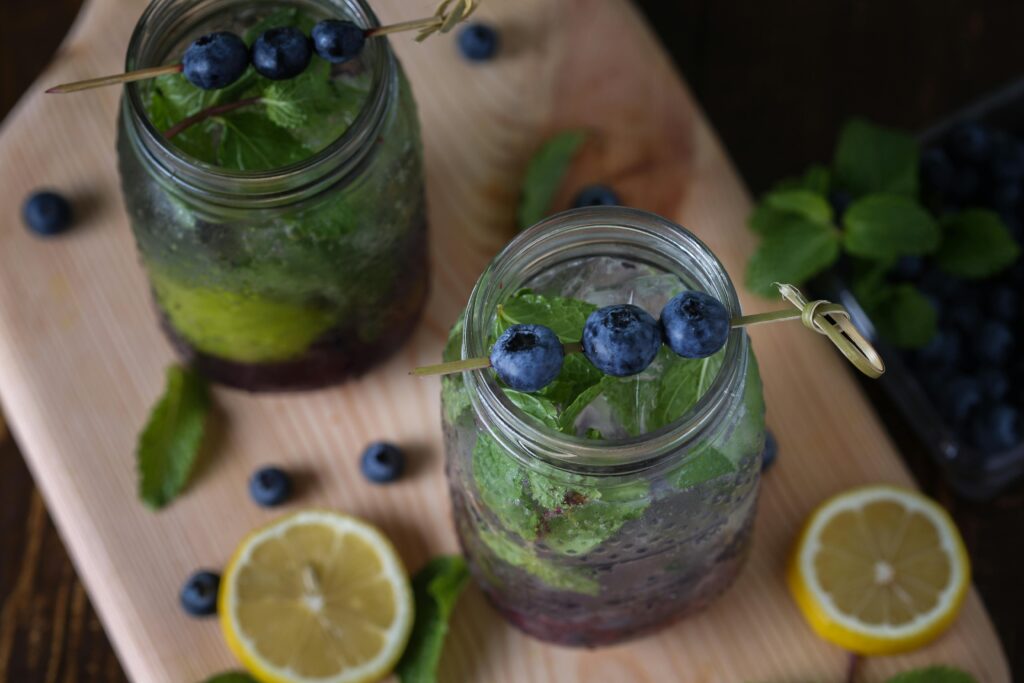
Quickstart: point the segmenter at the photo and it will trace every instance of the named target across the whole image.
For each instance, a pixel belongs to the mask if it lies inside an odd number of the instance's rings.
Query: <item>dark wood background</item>
[[[751,188],[760,192],[780,177],[830,157],[836,131],[847,116],[857,114],[914,131],[995,88],[1024,75],[1024,3],[936,0],[790,0],[786,2],[691,0],[640,0]],[[0,442],[0,682],[117,682],[125,679],[14,442]],[[1019,486],[988,505],[956,500],[918,446],[895,419],[883,414],[920,485],[950,509],[963,533],[974,562],[975,577],[1018,678],[1024,678],[1024,592],[1019,568],[1024,565],[1024,486]],[[49,60],[79,8],[81,0],[0,0],[0,118],[6,113]]]

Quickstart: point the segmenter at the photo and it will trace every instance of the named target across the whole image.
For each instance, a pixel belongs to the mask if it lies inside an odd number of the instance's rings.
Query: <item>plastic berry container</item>
[[[875,346],[886,364],[886,373],[875,384],[883,395],[879,407],[896,415],[896,422],[906,425],[941,470],[947,482],[963,498],[978,501],[990,500],[1024,477],[1024,423],[1019,419],[1018,429],[1021,437],[1013,447],[996,451],[983,451],[944,415],[935,398],[925,387],[923,373],[912,363],[912,354],[895,349],[880,338],[841,272],[833,271],[817,279],[812,286],[817,294],[846,306],[858,327]],[[942,143],[963,123],[974,123],[1012,135],[1019,143],[1024,144],[1024,78],[958,111],[928,128],[917,137],[923,150]],[[1010,323],[1017,337],[1018,357],[1024,336],[1024,319],[1019,318]],[[1008,391],[1020,393],[1013,374],[1007,371]],[[1024,202],[1016,208],[1016,221],[1024,217]],[[1024,180],[1020,180],[1020,189],[1024,192]],[[1018,411],[1024,410],[1018,401]]]

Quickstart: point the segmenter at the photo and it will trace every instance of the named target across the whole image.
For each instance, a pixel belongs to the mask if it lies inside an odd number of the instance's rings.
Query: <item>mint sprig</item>
[[[888,679],[885,683],[977,683],[976,679],[971,675],[957,668],[946,666],[930,666],[900,673]]]
[[[245,672],[237,671],[218,674],[206,679],[204,683],[258,683],[255,678]]]
[[[746,281],[749,289],[768,298],[778,295],[773,282],[789,282],[799,286],[833,266],[845,251],[858,270],[871,270],[874,274],[869,283],[858,273],[853,284],[858,296],[882,337],[895,346],[913,348],[926,344],[935,332],[935,312],[924,296],[911,284],[888,285],[885,275],[901,256],[933,256],[941,269],[960,278],[980,278],[996,274],[1019,258],[1020,250],[996,213],[970,209],[943,219],[942,226],[918,200],[918,148],[913,137],[857,119],[848,123],[841,132],[831,169],[814,165],[801,177],[780,182],[775,189],[764,196],[749,219],[750,229],[761,236],[760,244],[748,262]],[[845,191],[853,201],[841,217],[834,216],[828,195]]]
[[[469,578],[469,572],[465,560],[460,556],[441,556],[433,559],[417,572],[411,581],[415,605],[415,619],[411,635],[401,658],[396,667],[395,672],[402,683],[434,683],[437,679],[437,669],[449,627],[452,612]]]
[[[173,365],[167,371],[165,392],[154,408],[139,438],[137,452],[140,497],[150,508],[159,509],[172,501],[185,487],[198,455],[210,406],[209,392],[206,380],[194,371]]]

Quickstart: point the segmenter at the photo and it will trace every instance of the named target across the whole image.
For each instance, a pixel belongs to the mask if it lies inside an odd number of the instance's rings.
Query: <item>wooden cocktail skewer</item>
[[[797,310],[788,309],[733,318],[730,322],[732,329],[768,323],[799,319],[806,327],[829,338],[858,370],[872,378],[876,378],[885,372],[885,365],[878,353],[851,323],[849,312],[841,305],[822,300],[808,301],[800,291],[791,285],[776,283],[782,297],[795,306]],[[410,374],[418,376],[441,375],[488,368],[491,364],[489,358],[474,358],[416,368]],[[563,345],[566,354],[582,351],[579,343]]]
[[[480,0],[443,0],[433,16],[369,29],[364,33],[368,38],[406,31],[419,31],[416,41],[421,41],[434,33],[446,33],[471,15],[477,8]],[[183,70],[183,64],[177,64],[154,67],[63,84],[47,89],[46,94],[63,94],[150,79],[163,75],[179,73]]]

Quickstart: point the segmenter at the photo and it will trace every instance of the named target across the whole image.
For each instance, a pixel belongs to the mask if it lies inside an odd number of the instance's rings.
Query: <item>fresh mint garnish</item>
[[[167,382],[165,392],[154,408],[138,441],[137,456],[141,499],[151,508],[158,509],[170,502],[184,489],[197,458],[210,405],[208,387],[205,379],[192,370],[173,365],[167,371]]]
[[[479,535],[480,539],[499,559],[508,564],[519,568],[534,576],[548,586],[560,590],[588,595],[597,595],[600,591],[600,584],[589,570],[582,568],[574,568],[563,566],[541,557],[530,547],[521,545],[511,539],[497,533],[482,529]]]
[[[521,230],[530,227],[544,218],[549,214],[552,202],[559,188],[573,158],[585,140],[587,135],[582,131],[567,131],[555,135],[544,143],[529,163],[523,183],[518,213],[518,226]]]
[[[977,683],[976,678],[961,670],[946,666],[931,666],[904,672],[890,678],[885,683]]]
[[[946,217],[942,222],[943,238],[942,246],[935,257],[940,268],[955,276],[969,278],[981,278],[993,275],[1012,265],[1020,256],[1020,248],[997,213],[982,209],[972,209]]]
[[[1016,261],[1021,252],[1001,219],[992,212],[970,209],[943,219],[941,226],[918,199],[918,148],[913,137],[859,120],[852,120],[842,130],[831,169],[814,165],[801,177],[782,181],[759,201],[749,220],[750,228],[761,236],[761,242],[747,265],[746,281],[749,288],[764,297],[777,297],[775,282],[788,282],[798,286],[832,267],[844,251],[857,269],[863,270],[862,260],[873,261],[871,278],[857,272],[853,283],[855,292],[883,338],[895,346],[913,348],[926,344],[935,331],[935,313],[920,292],[910,284],[888,285],[886,276],[903,256],[933,255],[941,269],[962,278],[981,278],[996,274]],[[845,199],[835,199],[837,208],[850,202],[842,216],[834,216],[830,199],[845,194]]]
[[[748,263],[745,281],[751,290],[765,297],[778,296],[777,282],[802,283],[829,267],[839,258],[841,234],[833,225],[815,222],[799,214],[787,214],[789,219],[780,219],[771,232],[766,235]]]
[[[847,123],[841,131],[837,145],[833,165],[834,188],[846,190],[855,196],[861,196],[873,193],[893,193],[916,199],[918,192],[918,147],[916,141],[908,134],[875,125],[861,119],[854,119]]]
[[[441,556],[433,559],[414,575],[411,582],[415,604],[415,619],[411,635],[401,658],[396,667],[395,672],[402,683],[434,683],[452,612],[469,578],[469,573],[465,560],[460,556]]]
[[[498,317],[499,334],[513,324],[534,324],[546,326],[556,333],[560,341],[567,343],[579,342],[582,336],[582,330],[588,316],[597,310],[597,306],[584,301],[565,297],[536,295],[529,290],[520,290],[501,306]]]
[[[919,255],[931,253],[939,246],[941,235],[937,223],[914,199],[899,195],[873,194],[856,201],[850,206],[843,217],[844,235],[844,247],[850,254],[871,259],[890,259],[905,255]]]

